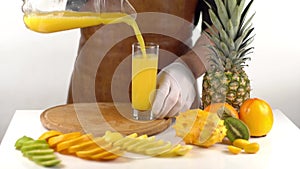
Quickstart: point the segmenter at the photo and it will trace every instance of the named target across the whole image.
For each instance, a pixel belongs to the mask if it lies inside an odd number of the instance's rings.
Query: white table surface
[[[138,159],[118,158],[117,160],[106,162],[99,162],[83,160],[72,156],[57,154],[62,161],[62,165],[58,168],[83,169],[127,169],[149,169],[153,168],[158,169],[216,169],[265,169],[284,168],[288,169],[295,168],[300,168],[300,160],[299,156],[300,148],[300,131],[280,110],[274,110],[274,124],[272,130],[266,137],[256,138],[251,138],[250,142],[258,142],[260,145],[260,151],[256,154],[248,154],[242,153],[238,155],[233,155],[227,152],[226,144],[217,144],[209,148],[194,147],[190,153],[183,157],[173,158],[146,158]],[[18,110],[15,113],[0,146],[0,169],[27,169],[44,168],[37,165],[22,156],[21,152],[15,150],[14,145],[15,141],[24,135],[34,138],[37,138],[46,130],[41,124],[39,117],[43,110]],[[174,132],[171,128],[165,132],[166,136],[173,137]]]

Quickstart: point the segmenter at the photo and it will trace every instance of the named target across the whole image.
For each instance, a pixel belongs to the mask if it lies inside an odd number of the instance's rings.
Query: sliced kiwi
[[[224,123],[227,129],[226,137],[232,142],[236,139],[243,139],[248,140],[250,136],[249,128],[247,126],[244,122],[236,118],[232,117],[227,117],[229,118],[224,119]]]
[[[24,153],[31,150],[44,149],[48,149],[49,147],[49,145],[47,144],[41,144],[37,143],[39,144],[34,144],[26,145],[25,147],[25,145],[21,147],[21,152]]]
[[[47,167],[51,167],[59,164],[60,162],[59,158],[58,160],[54,152],[54,150],[50,148],[48,143],[44,140],[35,140],[29,137],[25,136],[22,137],[16,141],[15,145],[16,149],[21,150],[24,156],[35,162],[37,164]]]
[[[37,162],[37,164],[47,167],[50,167],[55,166],[59,164],[60,164],[61,161],[58,159],[52,159],[54,160],[50,160]]]
[[[15,146],[16,149],[20,150],[24,143],[30,141],[34,139],[26,136],[24,136],[20,138],[16,141]]]
[[[52,160],[56,159],[56,158],[55,154],[47,154],[45,155],[36,155],[31,157],[31,161],[32,160],[36,162],[39,162]]]
[[[45,141],[47,140],[31,140],[24,142],[22,146],[24,146],[36,144],[49,144]]]
[[[22,154],[27,157],[38,156],[52,154],[54,153],[54,150],[49,148],[50,149],[40,149],[28,151],[24,153]]]

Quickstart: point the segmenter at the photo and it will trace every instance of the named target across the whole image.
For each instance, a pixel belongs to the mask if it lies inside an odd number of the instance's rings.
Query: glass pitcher
[[[121,22],[125,20],[135,20],[136,16],[136,11],[127,0],[25,0],[22,8],[24,15],[24,22],[28,29],[38,32],[47,33],[61,31],[78,28],[82,28],[102,24],[108,24]]]

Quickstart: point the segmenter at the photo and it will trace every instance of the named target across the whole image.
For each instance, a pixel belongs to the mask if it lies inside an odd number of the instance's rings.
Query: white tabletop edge
[[[186,168],[194,169],[199,168],[212,168],[216,169],[221,168],[227,169],[228,168],[232,169],[236,168],[253,169],[260,168],[264,169],[281,168],[297,168],[298,164],[298,157],[289,153],[300,152],[300,130],[290,119],[279,110],[273,110],[274,116],[274,124],[272,129],[266,137],[260,138],[251,138],[250,141],[259,143],[261,147],[260,151],[256,154],[251,155],[243,153],[237,156],[226,153],[226,145],[218,144],[210,148],[206,149],[195,147],[187,156],[175,159],[167,159],[153,158],[142,160],[136,160],[128,162],[123,162],[120,160],[110,163],[90,162],[72,157],[61,155],[59,155],[65,163],[64,168],[81,168],[85,166],[92,169],[95,168],[106,168],[110,169],[121,168],[135,168],[156,169],[159,165],[159,168],[171,168],[175,169]],[[41,124],[39,116],[44,110],[17,110],[14,115],[10,123],[0,146],[0,163],[6,168],[41,168],[40,166],[36,166],[27,161],[15,150],[13,146],[16,139],[24,135],[27,135],[36,138],[46,130]],[[16,161],[12,163],[8,160],[13,160]]]

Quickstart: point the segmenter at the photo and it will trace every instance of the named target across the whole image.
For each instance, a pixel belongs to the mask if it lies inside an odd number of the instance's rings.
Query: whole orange
[[[271,108],[269,104],[265,101],[261,99],[257,98],[250,98],[243,103],[240,108],[240,112],[239,114],[240,120],[242,120],[248,127],[250,131],[250,135],[253,136],[257,137],[264,136],[271,130],[273,123],[273,113]]]
[[[225,112],[224,116],[231,116],[237,118],[239,118],[239,115],[237,111],[234,107],[227,103],[214,103],[209,105],[203,110],[214,113],[218,113],[218,111],[222,108],[223,108],[224,114]]]

